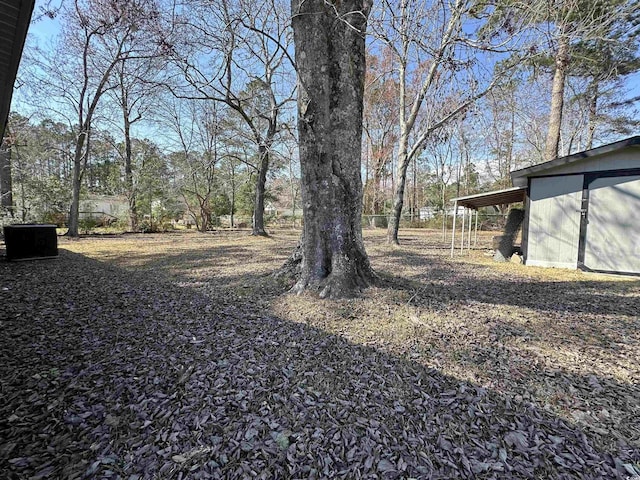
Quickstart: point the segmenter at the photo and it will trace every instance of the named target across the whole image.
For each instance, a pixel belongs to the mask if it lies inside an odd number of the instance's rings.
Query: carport
[[[460,247],[460,253],[464,252],[465,246],[465,232],[466,234],[466,248],[470,250],[472,231],[475,229],[474,238],[477,238],[478,219],[478,210],[482,207],[513,204],[525,201],[527,186],[520,186],[506,189],[455,198],[451,200],[454,204],[454,210],[452,230],[451,249],[451,256],[453,257],[455,251],[456,231],[458,208],[463,207],[461,224]],[[475,227],[472,226],[475,211]]]

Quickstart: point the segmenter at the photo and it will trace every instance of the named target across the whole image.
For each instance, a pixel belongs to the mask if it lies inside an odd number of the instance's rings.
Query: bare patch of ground
[[[494,263],[485,254],[491,235],[481,235],[478,248],[452,260],[439,232],[403,231],[402,248],[386,246],[383,231],[365,231],[365,243],[381,282],[357,300],[331,301],[285,294],[291,284],[270,275],[285,261],[299,237],[297,232],[277,231],[269,239],[230,232],[122,236],[60,241],[61,259],[46,262],[0,263],[0,470],[8,478],[627,478],[640,468],[640,319],[640,282],[636,279]]]

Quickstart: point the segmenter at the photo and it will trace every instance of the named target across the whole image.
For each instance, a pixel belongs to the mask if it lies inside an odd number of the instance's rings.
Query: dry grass
[[[313,297],[285,295],[288,285],[268,275],[282,264],[297,242],[298,232],[277,231],[269,238],[252,237],[242,233],[138,235],[61,241],[61,247],[122,268],[141,271],[205,293],[221,305],[234,305],[271,314],[284,320],[305,324],[339,336],[355,344],[370,346],[434,369],[446,375],[488,388],[516,402],[530,403],[590,432],[602,448],[613,449],[620,442],[640,448],[640,349],[640,282],[635,278],[493,263],[487,251],[492,234],[481,234],[476,250],[449,259],[449,243],[441,241],[441,233],[417,230],[401,231],[401,248],[386,246],[383,230],[365,231],[366,247],[382,282],[358,299],[339,301],[319,301]]]

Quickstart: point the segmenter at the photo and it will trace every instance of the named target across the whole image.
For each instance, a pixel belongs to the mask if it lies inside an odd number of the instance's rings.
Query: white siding
[[[541,178],[532,178],[529,196],[529,216],[526,265],[567,268],[577,268],[581,201],[583,185],[583,175],[572,175],[568,176]]]
[[[598,178],[589,185],[589,199],[588,220],[585,243],[585,256],[584,263],[586,267],[596,270],[601,270],[632,273],[640,273],[640,176],[624,176]]]

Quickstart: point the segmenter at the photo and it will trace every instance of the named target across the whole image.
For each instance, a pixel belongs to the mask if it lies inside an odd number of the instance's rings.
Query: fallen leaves
[[[3,304],[0,328],[0,470],[8,478],[437,478],[626,478],[640,461],[637,442],[638,385],[619,381],[595,368],[583,374],[578,360],[594,357],[591,352],[576,354],[583,347],[603,349],[594,358],[615,358],[618,344],[632,345],[637,339],[637,325],[625,317],[615,324],[606,305],[584,311],[571,301],[555,311],[553,305],[566,287],[538,285],[536,280],[505,281],[487,270],[480,274],[484,282],[475,293],[469,265],[411,254],[410,263],[421,278],[430,275],[429,289],[408,293],[403,285],[374,289],[362,299],[313,305],[297,297],[298,315],[268,307],[286,286],[239,271],[241,264],[270,257],[271,240],[252,240],[247,247],[215,244],[219,239],[198,235],[195,247],[183,238],[145,236],[151,245],[132,251],[131,265],[142,271],[129,270],[126,249],[117,256],[109,253],[108,242],[92,240],[109,260],[104,264],[63,250],[58,261],[0,265]],[[523,307],[506,297],[491,307],[491,295],[517,294],[530,283],[543,307],[536,311],[532,301]],[[625,349],[617,368],[633,374],[635,353]],[[626,310],[636,294],[622,289],[614,297]],[[182,249],[172,258],[162,256],[164,242]],[[213,244],[217,257],[210,261],[208,250]],[[390,260],[405,262],[402,253]]]

